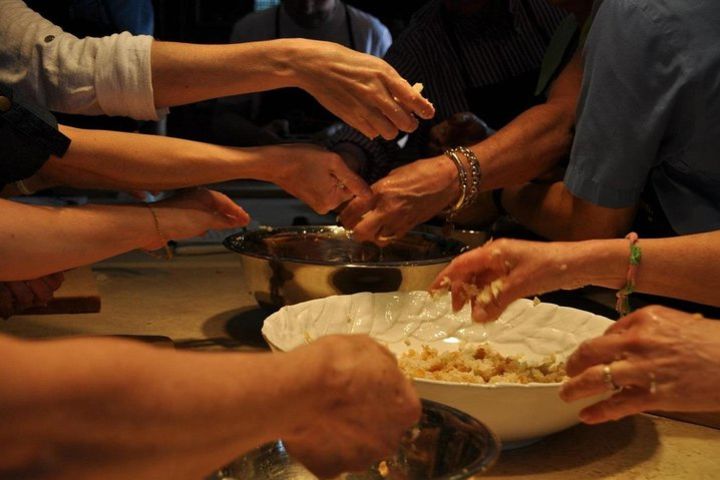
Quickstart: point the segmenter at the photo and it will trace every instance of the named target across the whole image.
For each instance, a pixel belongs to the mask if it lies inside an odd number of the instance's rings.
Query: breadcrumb
[[[403,372],[410,377],[454,382],[483,384],[502,383],[554,383],[563,381],[567,378],[565,363],[559,361],[553,356],[546,357],[541,363],[532,364],[516,356],[506,357],[498,353],[487,345],[461,347],[457,350],[440,353],[434,348],[424,344],[421,351],[410,349],[399,358],[399,365]]]

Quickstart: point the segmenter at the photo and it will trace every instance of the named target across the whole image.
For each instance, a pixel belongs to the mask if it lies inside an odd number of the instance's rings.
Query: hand
[[[387,244],[394,238],[401,237],[417,225],[432,218],[452,203],[459,194],[458,175],[456,166],[451,160],[444,157],[437,157],[417,161],[393,170],[388,176],[378,181],[371,187],[372,197],[356,198],[341,212],[340,219],[345,227],[353,230],[353,237],[359,241],[371,241],[381,246]]]
[[[289,193],[306,203],[318,213],[324,214],[355,198],[364,199],[370,197],[371,193],[370,189],[364,181],[348,167],[339,155],[317,146],[308,144],[295,144],[272,147],[281,153],[272,155],[272,159],[268,159],[272,173],[272,181]]]
[[[50,275],[32,280],[0,283],[0,317],[5,319],[28,308],[35,306],[45,306],[53,297],[54,292],[61,286],[64,280],[63,272]]]
[[[209,230],[242,227],[248,224],[250,219],[249,215],[229,198],[221,193],[202,188],[185,191],[169,199],[158,202],[151,206],[156,213],[162,235],[167,238],[163,238],[158,234],[144,249],[153,250],[163,247],[164,241],[171,239],[181,239],[204,235]]]
[[[431,128],[428,148],[431,155],[440,155],[446,150],[459,146],[468,146],[473,145],[487,138],[493,132],[487,124],[471,112],[460,112],[454,114],[447,119]]]
[[[575,276],[569,267],[570,255],[573,251],[573,245],[559,242],[547,243],[500,239],[456,257],[436,278],[431,286],[432,290],[447,288],[446,283],[449,279],[454,311],[460,310],[466,302],[470,301],[472,308],[472,318],[478,322],[488,322],[496,319],[515,299],[535,294],[539,294],[564,288],[569,289],[582,287],[586,282]],[[474,285],[480,292],[497,280],[501,281],[499,291],[493,292],[491,288],[489,301],[480,300],[474,295],[470,295],[465,285]]]
[[[399,129],[408,132],[414,131],[419,124],[412,114],[424,119],[431,119],[435,112],[432,105],[405,80],[386,62],[376,57],[351,50],[334,43],[303,40],[298,59],[294,62],[298,77],[298,86],[312,95],[326,108],[335,114],[348,124],[370,138],[380,135],[389,140],[396,138]]]
[[[302,410],[295,414],[298,423],[284,439],[289,452],[320,477],[333,477],[343,472],[362,470],[396,450],[404,432],[418,421],[421,411],[420,403],[409,381],[398,369],[396,359],[387,349],[365,335],[323,337],[309,345],[288,354],[302,370],[301,375],[310,375],[313,388],[300,398],[291,401],[302,403]]]
[[[720,382],[720,322],[658,306],[652,306],[637,311],[623,318],[610,327],[603,336],[584,342],[568,360],[567,369],[571,378],[561,389],[561,398],[568,402],[604,393],[609,389],[603,370],[605,365],[610,365],[612,381],[623,389],[609,398],[584,409],[580,414],[582,421],[593,424],[616,419],[649,410],[686,411],[720,411],[720,396],[718,389]]]

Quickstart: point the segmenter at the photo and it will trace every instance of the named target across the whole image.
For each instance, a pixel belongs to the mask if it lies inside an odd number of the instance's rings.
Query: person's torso
[[[689,2],[677,0],[645,0],[648,4],[648,15],[652,16],[657,26],[667,33],[663,35],[664,41],[672,42],[681,58],[678,90],[670,119],[657,156],[657,164],[651,175],[653,186],[668,219],[678,233],[684,234],[720,228],[720,3],[713,0],[696,0]]]

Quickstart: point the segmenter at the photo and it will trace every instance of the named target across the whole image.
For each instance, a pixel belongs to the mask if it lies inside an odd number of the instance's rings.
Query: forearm
[[[483,178],[482,189],[488,190],[525,183],[545,173],[569,154],[573,138],[573,129],[576,119],[577,102],[582,82],[582,58],[578,50],[553,83],[547,102],[529,109],[488,139],[473,148],[478,156],[483,170]]]
[[[573,236],[570,231],[573,218],[572,199],[567,197],[561,184],[556,183],[551,185],[542,185],[528,184],[507,188],[503,191],[502,202],[504,207],[510,215],[518,220],[521,224],[542,237],[555,240],[574,240]]]
[[[506,210],[523,225],[542,237],[553,240],[583,240],[595,238],[611,238],[624,235],[629,229],[635,214],[635,207],[614,209],[597,206],[578,198],[568,191],[563,182],[557,182],[549,185],[531,184],[507,188],[503,191],[502,202]]]
[[[86,130],[63,126],[60,131],[72,139],[71,147],[62,158],[52,157],[39,172],[46,185],[61,184],[78,188],[153,190],[175,189],[243,178],[273,181],[272,160],[281,157],[282,148],[276,147],[252,148],[231,148],[169,137],[97,130]]]
[[[0,281],[26,280],[84,265],[146,245],[156,240],[157,234],[151,214],[145,206],[91,206],[62,208],[31,206],[5,200],[0,200],[0,271]]]
[[[26,447],[35,453],[26,466],[41,464],[43,459],[53,455],[62,471],[52,471],[53,475],[64,478],[84,478],[102,474],[103,478],[156,478],[170,476],[174,478],[201,478],[243,452],[287,433],[293,414],[283,400],[297,397],[296,382],[282,357],[266,354],[200,354],[157,349],[124,341],[106,339],[23,342],[0,337],[4,357],[0,401],[1,437],[4,445],[12,445],[15,450]],[[8,457],[0,452],[0,473]]]
[[[152,79],[156,107],[160,108],[195,102],[212,98],[296,86],[298,80],[291,65],[303,40],[283,39],[269,41],[227,45],[201,45],[164,42],[153,42],[151,55]]]
[[[720,244],[718,232],[711,232],[702,234],[661,239],[640,239],[639,244],[642,250],[642,259],[637,272],[636,291],[646,293],[683,299],[720,307],[720,265],[717,260],[720,255]],[[565,249],[572,258],[570,271],[583,277],[583,283],[617,289],[625,285],[630,253],[628,240],[623,239],[590,241],[570,244]]]
[[[572,127],[575,119],[573,107],[565,104],[543,104],[527,110],[498,132],[471,148],[476,154],[481,164],[483,176],[481,186],[482,190],[491,190],[529,182],[547,171],[568,155],[572,141]]]

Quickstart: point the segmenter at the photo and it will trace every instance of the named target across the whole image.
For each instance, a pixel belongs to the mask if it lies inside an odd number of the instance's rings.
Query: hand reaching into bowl
[[[287,192],[306,203],[319,214],[324,214],[353,199],[367,199],[371,194],[370,189],[362,179],[348,167],[339,155],[315,145],[307,144],[293,144],[265,147],[268,151],[272,150],[267,157],[268,180],[274,183]]]
[[[283,438],[290,453],[321,478],[333,477],[343,472],[363,470],[396,450],[405,431],[419,420],[421,409],[420,403],[409,381],[399,370],[395,356],[365,335],[323,337],[286,355],[298,371],[298,381],[307,383],[308,387],[304,395],[289,400],[298,413],[292,420],[293,426]]]
[[[473,319],[478,322],[488,322],[497,319],[508,305],[519,298],[560,289],[578,288],[588,283],[568,269],[573,251],[567,243],[543,243],[504,239],[499,239],[457,257],[435,278],[430,290],[449,288],[451,292],[453,309],[458,312],[467,302],[471,302]]]
[[[585,341],[569,359],[567,365],[568,374],[572,377],[561,389],[561,398],[569,402],[604,393],[617,387],[622,389],[609,398],[584,409],[579,415],[584,422],[594,424],[650,410],[681,411],[720,411],[720,322],[659,306],[652,306],[637,311],[623,318],[609,328],[604,336]]]
[[[382,246],[387,244],[393,239],[402,237],[415,226],[432,218],[452,203],[459,194],[459,188],[457,178],[457,169],[452,160],[442,157],[419,160],[391,171],[389,175],[371,186],[372,196],[356,198],[343,209],[340,216],[341,223],[347,228],[353,230],[353,237],[359,241],[370,241]]]

